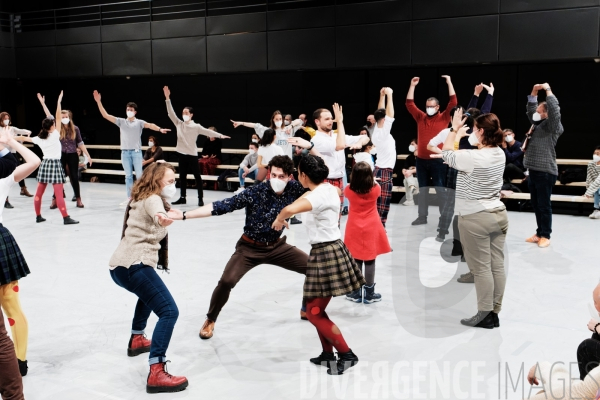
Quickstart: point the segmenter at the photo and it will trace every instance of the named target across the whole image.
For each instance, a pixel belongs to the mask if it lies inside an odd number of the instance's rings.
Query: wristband
[[[183,214],[183,216],[182,220],[185,221],[186,219],[186,211],[183,211],[182,216]]]
[[[600,322],[596,324],[593,331],[594,333],[598,334],[598,332],[596,330],[597,328],[600,324]]]
[[[460,143],[458,142],[454,142],[454,150],[459,150],[459,147]]]

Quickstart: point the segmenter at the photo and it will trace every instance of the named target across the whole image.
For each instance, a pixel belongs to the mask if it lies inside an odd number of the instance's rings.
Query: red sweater
[[[418,129],[418,158],[429,160],[432,153],[427,148],[429,141],[445,128],[447,128],[450,121],[450,112],[457,104],[457,99],[456,95],[451,95],[448,104],[444,111],[430,117],[416,106],[414,100],[406,100],[406,108],[416,121]]]

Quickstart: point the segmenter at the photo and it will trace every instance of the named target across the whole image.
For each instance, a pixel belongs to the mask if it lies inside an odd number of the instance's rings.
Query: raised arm
[[[492,104],[494,100],[494,85],[491,81],[489,86],[484,84],[483,86],[487,91],[487,95],[481,106],[481,113],[483,114],[487,114],[491,112],[492,110]]]
[[[170,99],[170,91],[168,87],[169,86],[164,86],[163,89],[166,101],[168,115],[171,120],[176,126],[180,123],[182,122],[177,116],[174,110],[173,109]]]
[[[113,116],[107,113],[103,106],[101,102],[101,94],[96,90],[94,90],[93,95],[95,100],[97,104],[102,117],[113,123],[116,123],[116,117]]]
[[[559,125],[561,121],[561,117],[560,108],[558,101],[556,97],[553,93],[548,83],[543,83],[542,87],[546,92],[546,104],[548,116],[548,121],[551,126],[552,131],[555,132],[559,130]]]
[[[414,100],[414,95],[415,89],[418,84],[420,80],[420,78],[419,77],[415,77],[413,78],[412,78],[411,82],[407,95],[406,99],[409,100]]]
[[[55,123],[57,126],[58,129],[59,125],[57,124],[61,123],[61,104],[63,95],[63,91],[61,89],[61,91],[58,98],[57,105],[56,113],[55,118]]]
[[[421,120],[424,117],[425,113],[417,107],[414,101],[414,93],[416,85],[419,83],[420,77],[414,77],[411,81],[411,85],[410,85],[406,100],[406,107],[408,111],[417,122]]]
[[[335,120],[337,126],[336,151],[343,150],[346,148],[346,144],[345,131],[343,123],[343,116],[342,107],[338,103],[334,103],[333,108],[334,112]]]
[[[380,89],[380,94],[377,109],[380,109],[385,108],[385,95],[386,97],[385,91],[385,87]]]
[[[256,123],[246,122],[236,121],[230,120],[233,124],[234,128],[236,128],[240,126],[243,126],[249,128],[255,128]]]
[[[393,91],[391,88],[387,87],[385,89],[385,94],[387,98],[386,109],[386,115],[391,118],[394,118],[394,114],[393,95]]]
[[[43,96],[39,93],[38,92],[37,96],[43,108],[46,117],[50,117],[52,115],[47,107],[45,103],[45,96]]]
[[[167,134],[165,133],[172,131],[169,129],[161,128],[157,125],[153,123],[148,123],[147,121],[144,125],[144,129],[145,128],[160,132],[160,133]]]
[[[448,86],[449,96],[451,97],[456,95],[454,87],[452,83],[451,78],[449,75],[442,75],[442,79],[443,77],[445,79]]]

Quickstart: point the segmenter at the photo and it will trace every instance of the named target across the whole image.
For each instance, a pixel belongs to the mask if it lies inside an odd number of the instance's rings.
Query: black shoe
[[[436,241],[440,242],[444,242],[445,240],[445,234],[438,233],[438,234],[435,239]]]
[[[499,314],[492,311],[491,313],[493,320],[493,324],[494,328],[498,328],[500,327],[499,318]]]
[[[44,218],[40,215],[39,215],[37,216],[36,217],[36,223],[44,222],[47,220]]]
[[[21,376],[25,376],[27,375],[28,369],[27,360],[23,361],[22,361],[19,359],[17,359],[18,363],[19,369]]]
[[[363,301],[362,296],[362,288],[360,288],[356,290],[351,292],[352,293],[347,294],[345,298],[350,301],[357,303],[361,303]]]
[[[170,204],[176,205],[185,204],[186,204],[186,198],[184,197],[180,197],[178,200]]]
[[[13,207],[9,201],[5,201],[5,203],[4,208],[11,209],[15,208]]]
[[[478,313],[471,318],[463,319],[459,322],[464,325],[474,327],[489,329],[494,329],[494,320],[491,312],[482,311],[478,311]]]
[[[460,241],[456,239],[454,239],[453,242],[453,248],[451,252],[451,255],[454,256],[463,256],[463,251],[462,246]]]
[[[204,206],[204,203],[202,198],[199,198],[198,201],[198,206],[200,207]],[[185,204],[185,200],[184,198],[184,203],[182,204]],[[174,202],[173,204],[175,204]]]
[[[425,217],[419,217],[414,221],[412,223],[413,227],[414,226],[418,225],[427,224],[427,218]]]
[[[341,375],[346,370],[357,364],[359,360],[357,356],[350,350],[346,353],[338,353],[338,357],[337,364],[335,369],[331,368],[328,369],[327,372],[330,375]]]
[[[298,219],[295,216],[291,218],[289,222],[291,224],[302,224],[302,221]]]
[[[77,199],[75,195],[72,197],[72,201],[75,202]]]
[[[336,365],[336,361],[337,361],[335,356],[334,353],[331,353],[323,351],[319,356],[315,358],[311,358],[310,361],[311,363],[322,366],[325,366],[329,368]]]
[[[344,215],[348,215],[349,211],[348,212],[348,207],[343,207],[341,214],[341,215],[346,216]]]
[[[64,225],[75,224],[79,224],[79,221],[77,221],[73,219],[69,216],[67,216],[63,218],[64,220]]]
[[[370,286],[365,285],[364,288],[364,297],[363,302],[366,304],[370,304],[376,302],[378,302],[382,300],[382,296],[379,294],[374,292],[375,284],[375,283],[372,284],[374,285]]]

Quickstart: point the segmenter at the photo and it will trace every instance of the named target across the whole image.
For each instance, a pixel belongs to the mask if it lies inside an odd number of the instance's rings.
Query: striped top
[[[503,176],[505,165],[505,155],[501,147],[485,148],[478,150],[444,150],[442,154],[445,162],[452,168],[458,170],[456,189],[456,203],[455,210],[460,215],[466,215],[505,206],[500,200],[500,193],[503,183]]]
[[[598,165],[593,161],[588,163],[587,171],[586,188],[587,186],[586,195],[589,196],[593,196],[595,192],[597,192],[600,188],[600,165]]]

